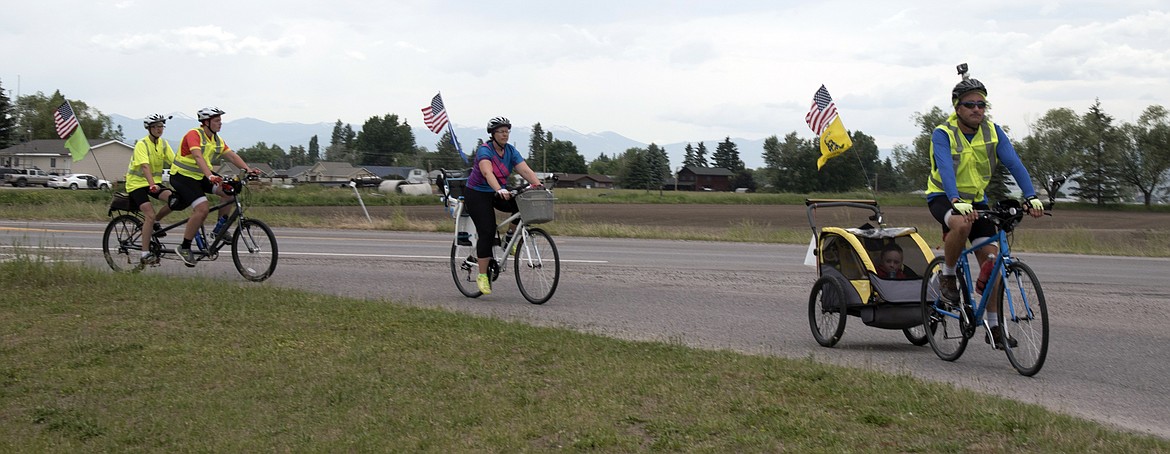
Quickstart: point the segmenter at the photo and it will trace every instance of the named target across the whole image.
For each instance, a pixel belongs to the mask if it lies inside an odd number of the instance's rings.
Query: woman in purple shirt
[[[497,225],[494,209],[510,213],[518,213],[518,208],[506,186],[510,174],[515,171],[535,187],[542,184],[535,173],[525,162],[518,150],[508,142],[512,124],[505,117],[497,117],[490,120],[487,126],[489,140],[477,149],[471,174],[468,178],[464,195],[464,202],[468,213],[475,225],[478,237],[476,248],[479,272],[477,279],[478,289],[485,295],[491,294],[491,282],[486,273],[492,254],[492,248],[496,235],[495,229]],[[512,234],[515,224],[509,228],[508,236]]]

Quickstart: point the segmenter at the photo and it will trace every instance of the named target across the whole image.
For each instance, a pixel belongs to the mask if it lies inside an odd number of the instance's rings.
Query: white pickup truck
[[[9,184],[15,187],[25,187],[31,185],[40,185],[45,187],[49,187],[49,182],[52,177],[40,169],[32,168],[34,169],[18,169],[13,173],[5,174],[5,183]]]

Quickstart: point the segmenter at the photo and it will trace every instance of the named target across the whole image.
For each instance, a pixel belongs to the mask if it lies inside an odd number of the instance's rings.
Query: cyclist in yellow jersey
[[[190,250],[192,240],[209,213],[209,203],[205,194],[214,193],[226,201],[232,200],[232,196],[225,195],[219,186],[224,179],[214,173],[213,167],[219,165],[222,159],[226,159],[242,170],[252,174],[258,173],[258,169],[253,169],[229,147],[218,134],[222,127],[222,116],[225,112],[215,107],[206,107],[198,111],[197,116],[201,126],[187,132],[181,141],[180,149],[171,168],[171,183],[176,193],[170,206],[174,211],[192,207],[192,213],[185,227],[183,242],[174,250],[189,268],[196,265]],[[220,215],[226,215],[230,213],[226,208]]]
[[[140,264],[144,265],[157,264],[160,258],[149,253],[150,238],[159,225],[159,221],[172,211],[169,205],[164,205],[156,212],[149,198],[151,197],[164,202],[169,200],[172,195],[172,190],[163,185],[162,172],[172,164],[175,154],[168,141],[161,136],[165,128],[165,122],[172,117],[155,114],[145,118],[143,122],[148,134],[136,142],[126,176],[126,189],[132,204],[139,207],[144,216]]]
[[[1028,172],[1002,128],[990,120],[988,113],[987,88],[982,82],[967,75],[967,64],[958,67],[962,79],[952,90],[951,101],[955,110],[945,122],[934,129],[931,138],[931,174],[927,182],[926,196],[928,207],[932,215],[942,226],[944,242],[944,260],[939,279],[942,298],[951,302],[958,302],[960,297],[957,285],[956,263],[968,241],[975,244],[996,234],[996,228],[991,221],[979,217],[978,211],[990,209],[985,191],[997,166],[1001,163],[1009,170],[1030,207],[1029,213],[1033,218],[1043,215],[1043,205],[1037,197]],[[1005,339],[997,318],[1003,301],[997,298],[988,306],[986,319],[996,346],[1006,343],[1014,347],[1017,342],[1013,339]],[[998,252],[998,246],[991,244],[981,248],[975,256],[980,265]]]

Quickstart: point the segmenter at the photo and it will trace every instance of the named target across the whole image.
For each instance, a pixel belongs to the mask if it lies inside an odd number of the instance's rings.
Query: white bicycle
[[[505,219],[497,225],[492,257],[489,261],[487,274],[494,283],[502,273],[506,272],[511,257],[517,285],[524,298],[533,304],[543,304],[553,296],[559,282],[560,272],[559,253],[551,236],[544,230],[533,225],[552,221],[554,198],[550,188],[518,188],[509,190],[516,199],[520,211]],[[460,172],[443,171],[438,185],[444,190],[441,199],[456,222],[455,236],[452,242],[450,257],[450,265],[452,276],[460,292],[467,297],[476,298],[482,295],[476,284],[478,269],[476,254],[477,233],[469,215],[464,210],[463,190],[466,180]],[[520,220],[512,236],[506,241],[501,241],[500,232],[515,220]]]

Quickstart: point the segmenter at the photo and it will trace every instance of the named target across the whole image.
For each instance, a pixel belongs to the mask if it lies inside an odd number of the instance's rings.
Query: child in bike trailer
[[[968,240],[974,244],[996,234],[994,223],[985,219],[979,219],[977,211],[989,209],[985,191],[998,163],[1002,163],[1010,172],[1027,199],[1032,217],[1040,217],[1043,213],[1043,205],[1037,197],[1029,174],[1004,131],[986,115],[990,105],[987,101],[988,90],[982,82],[967,76],[967,64],[958,67],[962,80],[952,89],[951,98],[955,110],[944,123],[937,126],[932,133],[930,158],[931,170],[926,189],[927,204],[932,215],[942,226],[944,237],[944,261],[939,282],[943,299],[953,302],[959,301],[955,265]],[[997,347],[1004,344],[1002,327],[998,326],[998,317],[1002,304],[1001,298],[995,298],[985,315],[992,339]],[[982,248],[976,253],[978,264],[997,256],[998,248],[993,244]],[[1008,345],[1014,346],[1015,339],[1007,339]]]
[[[534,186],[540,186],[540,180],[515,147],[508,142],[512,125],[506,117],[495,117],[489,121],[486,129],[490,139],[477,149],[471,173],[468,178],[464,195],[465,207],[475,225],[478,236],[476,252],[479,273],[477,277],[478,290],[485,295],[491,294],[491,281],[487,274],[489,264],[492,257],[492,247],[497,236],[495,230],[497,225],[494,210],[515,213],[519,210],[506,186],[509,177],[514,171]],[[515,223],[509,229],[509,236],[514,232]]]

